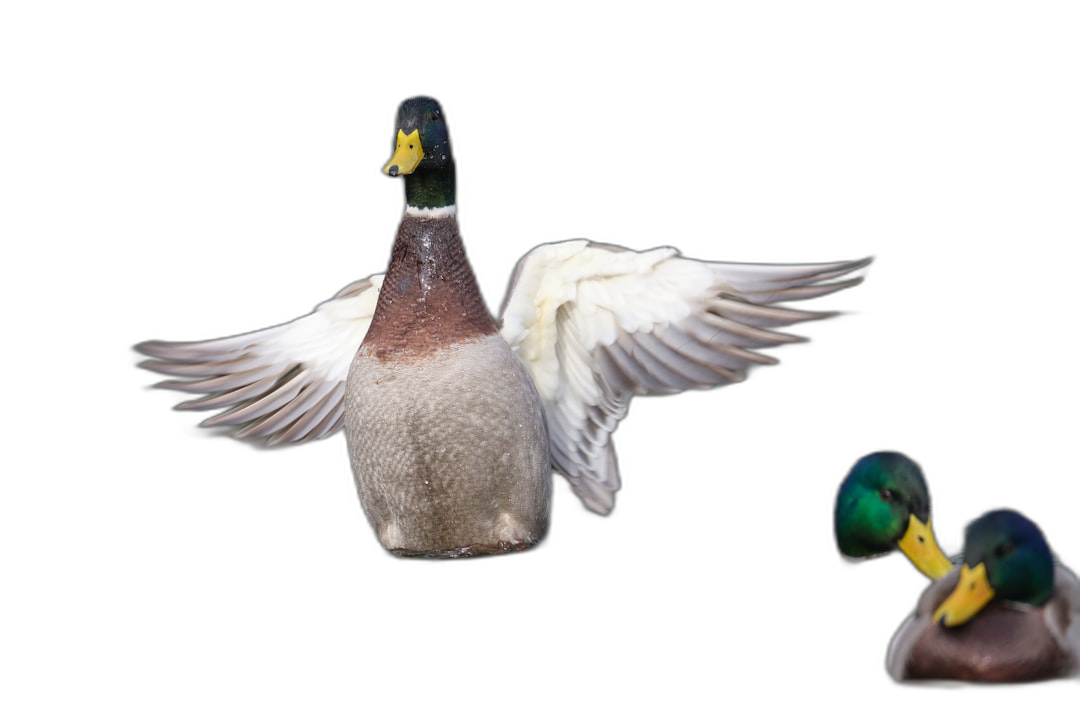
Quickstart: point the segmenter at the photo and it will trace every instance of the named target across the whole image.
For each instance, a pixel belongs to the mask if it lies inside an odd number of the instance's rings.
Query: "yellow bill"
[[[418,128],[407,135],[400,128],[398,131],[396,147],[394,155],[384,168],[383,172],[392,176],[412,174],[425,155],[420,141]]]
[[[961,568],[960,579],[954,591],[936,610],[933,618],[935,623],[943,621],[945,626],[952,627],[966,623],[980,611],[994,596],[994,591],[988,581],[985,563],[980,563],[973,569],[966,565]]]
[[[913,514],[909,518],[908,530],[898,544],[900,549],[922,573],[935,580],[947,574],[952,568],[952,564],[940,549],[936,542],[929,519],[925,525]]]

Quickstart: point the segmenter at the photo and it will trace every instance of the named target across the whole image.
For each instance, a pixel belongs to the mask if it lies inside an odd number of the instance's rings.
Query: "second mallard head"
[[[1025,516],[1010,510],[999,510],[985,514],[968,527],[965,539],[964,560],[956,590],[935,610],[934,621],[949,627],[964,624],[994,598],[1040,607],[1052,596],[1054,589],[1054,562],[1049,546],[1039,528]]]
[[[835,507],[835,534],[839,549],[846,557],[865,558],[886,554],[899,548],[922,573],[933,579],[941,578],[951,570],[952,564],[939,548],[931,527],[929,491],[921,469],[913,460],[898,452],[882,451],[863,456],[852,468],[841,485]]]

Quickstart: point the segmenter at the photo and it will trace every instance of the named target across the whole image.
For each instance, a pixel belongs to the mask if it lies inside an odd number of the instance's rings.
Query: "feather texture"
[[[294,443],[325,437],[339,429],[343,422],[345,381],[350,363],[369,326],[383,278],[381,273],[350,284],[309,314],[287,323],[245,334],[201,342],[177,342],[145,341],[134,349],[153,358],[142,362],[141,367],[165,374],[193,379],[161,381],[157,387],[199,394],[203,397],[178,404],[176,409],[191,410],[227,409],[203,421],[202,426],[241,426],[235,435],[240,438],[266,438],[267,444]]]
[[[799,337],[769,329],[832,315],[778,307],[772,303],[811,299],[855,285],[861,277],[846,277],[869,264],[869,260],[819,264],[785,265],[718,263],[683,258],[674,248],[664,247],[641,252],[577,240],[538,246],[518,262],[501,314],[501,333],[530,371],[545,406],[555,470],[566,476],[587,506],[598,513],[610,513],[620,482],[611,435],[627,413],[632,397],[710,388],[743,380],[751,367],[777,361],[755,350],[803,340]]]
[[[525,365],[544,403],[554,469],[566,477],[588,508],[603,515],[611,511],[620,482],[612,436],[635,395],[663,395],[743,381],[751,367],[777,362],[757,350],[804,340],[773,328],[830,317],[832,313],[806,311],[773,304],[819,297],[862,282],[851,275],[870,261],[787,265],[720,263],[685,258],[670,246],[639,252],[611,245],[574,240],[537,246],[517,263],[500,315],[500,333]],[[156,386],[201,395],[178,405],[177,410],[225,410],[201,423],[205,426],[238,426],[237,438],[266,438],[267,444],[294,443],[325,437],[342,427],[345,387],[349,366],[369,327],[384,276],[374,275],[351,284],[307,315],[288,323],[245,334],[201,342],[144,342],[135,349],[150,357],[141,367],[183,379],[165,380]]]

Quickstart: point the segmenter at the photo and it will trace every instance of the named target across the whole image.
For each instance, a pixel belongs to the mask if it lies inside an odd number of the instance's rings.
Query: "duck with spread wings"
[[[394,153],[383,172],[404,178],[407,206],[386,272],[354,282],[304,317],[259,331],[203,342],[143,342],[136,349],[151,358],[142,367],[177,377],[158,386],[202,395],[178,409],[225,409],[202,424],[238,426],[238,438],[264,438],[268,444],[297,443],[328,436],[343,426],[361,502],[383,545],[396,555],[459,558],[525,549],[542,540],[548,525],[552,468],[567,478],[590,511],[610,513],[620,482],[612,436],[634,397],[709,388],[743,380],[751,367],[776,361],[758,350],[803,339],[775,328],[831,315],[777,304],[822,296],[857,284],[869,260],[791,265],[709,262],[686,258],[669,246],[640,252],[580,239],[537,246],[518,261],[497,323],[489,314],[465,254],[455,214],[455,169],[444,112],[434,99],[421,97],[404,101],[399,110]]]

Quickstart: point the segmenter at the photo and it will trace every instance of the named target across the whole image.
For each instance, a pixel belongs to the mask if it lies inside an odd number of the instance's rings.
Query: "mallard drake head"
[[[873,453],[862,458],[853,466],[841,485],[835,506],[835,536],[840,551],[848,557],[863,558],[885,554],[900,549],[921,572],[933,579],[945,576],[953,566],[939,548],[931,527],[929,493],[921,468],[912,460],[901,453],[883,451]]]
[[[994,598],[1037,606],[1045,604],[1054,593],[1054,562],[1049,546],[1037,525],[1021,514],[1011,510],[998,510],[986,514],[969,525],[965,535],[964,562],[956,589],[935,611],[934,621],[950,627],[965,624]]]
[[[393,155],[383,170],[388,175],[405,177],[406,202],[410,212],[421,211],[438,211],[436,215],[455,212],[455,171],[448,130],[443,112],[438,102],[430,97],[414,97],[403,102],[398,110],[396,135]]]

